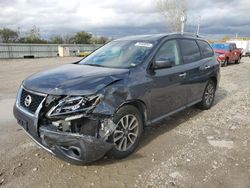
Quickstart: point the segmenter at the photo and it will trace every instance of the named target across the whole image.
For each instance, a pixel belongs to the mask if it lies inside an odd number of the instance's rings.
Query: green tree
[[[18,31],[16,31],[6,28],[2,28],[4,29],[0,29],[0,40],[1,42],[6,43],[16,42],[19,36],[19,35]]]
[[[105,43],[109,42],[109,38],[102,36],[101,36],[98,41],[98,44],[107,44]]]
[[[223,42],[225,42],[231,39],[230,38],[229,36],[224,36],[222,39]]]
[[[91,42],[92,34],[84,31],[80,31],[82,32],[77,32],[75,36],[74,37],[74,42],[77,44],[90,44]]]
[[[60,36],[55,36],[51,38],[50,39],[50,43],[55,44],[63,44],[64,42],[63,38]]]
[[[109,41],[110,41],[108,37],[101,36],[99,37],[93,36],[91,39],[91,43],[96,44],[105,44]]]
[[[109,38],[102,36],[100,37],[93,37],[92,42],[92,43],[99,44],[106,44],[109,40]]]

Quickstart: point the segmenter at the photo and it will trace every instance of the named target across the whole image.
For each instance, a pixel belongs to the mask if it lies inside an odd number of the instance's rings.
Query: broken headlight
[[[47,114],[48,117],[53,117],[71,114],[89,110],[95,107],[101,100],[101,95],[96,95],[94,96],[86,96],[88,97],[82,96],[68,96],[60,100],[57,105],[53,106],[49,111]]]

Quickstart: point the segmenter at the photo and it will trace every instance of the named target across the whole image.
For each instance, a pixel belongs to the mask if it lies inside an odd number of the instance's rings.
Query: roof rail
[[[194,33],[188,32],[174,32],[170,34],[175,34],[186,35],[196,37],[202,37],[199,35]]]

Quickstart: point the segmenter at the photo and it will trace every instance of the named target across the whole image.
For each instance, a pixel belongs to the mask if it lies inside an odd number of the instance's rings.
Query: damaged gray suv
[[[167,34],[135,36],[122,38],[111,42],[98,49],[85,58],[78,62],[61,66],[53,69],[35,74],[25,79],[20,87],[14,107],[14,114],[19,124],[36,143],[52,154],[66,161],[77,164],[87,164],[102,158],[106,155],[113,158],[120,159],[125,157],[132,153],[138,145],[144,128],[166,117],[195,104],[202,109],[209,109],[212,105],[220,77],[220,66],[210,45],[198,36],[182,33]]]

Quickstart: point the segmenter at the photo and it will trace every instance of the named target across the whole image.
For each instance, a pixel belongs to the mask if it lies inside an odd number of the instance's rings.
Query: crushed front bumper
[[[53,128],[53,126],[48,125],[42,126],[38,126],[38,118],[34,115],[27,113],[21,108],[15,104],[13,109],[14,115],[18,123],[35,142],[41,147],[59,158],[71,163],[78,164],[87,164],[95,161],[102,158],[113,146],[113,145],[95,137],[91,136],[77,134],[58,131]]]

